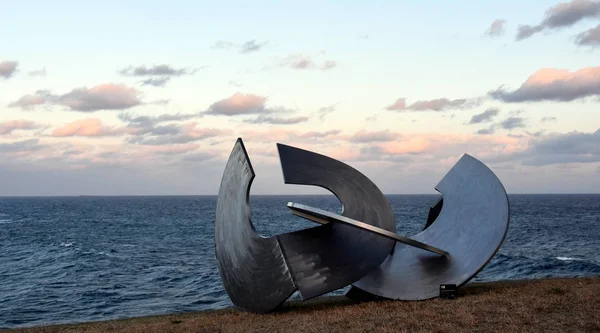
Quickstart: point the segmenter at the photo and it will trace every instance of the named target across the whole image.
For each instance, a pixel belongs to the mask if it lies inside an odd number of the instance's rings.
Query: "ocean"
[[[232,305],[221,284],[214,254],[213,232],[216,196],[158,196],[154,197],[64,197],[0,198],[0,329],[62,323],[72,323],[224,308]],[[578,195],[509,195],[511,214],[509,231],[502,247],[488,266],[477,275],[473,281],[559,277],[600,276],[600,194]],[[316,226],[292,215],[285,206],[289,200],[340,213],[341,207],[334,196],[251,196],[251,215],[257,231],[266,236]],[[435,204],[439,195],[389,195],[389,199],[397,219],[398,233],[409,236],[418,233],[425,224],[429,206]],[[341,294],[347,290],[343,289],[332,294]]]

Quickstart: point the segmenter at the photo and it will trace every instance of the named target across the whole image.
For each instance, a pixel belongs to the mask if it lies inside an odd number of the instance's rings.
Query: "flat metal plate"
[[[463,285],[478,273],[491,259],[503,242],[509,226],[509,203],[504,187],[491,170],[475,158],[465,154],[435,188],[443,194],[443,202],[438,218],[423,231],[411,238],[442,249],[450,253],[449,258],[428,253],[397,242],[393,252],[382,265],[354,284],[347,295],[352,298],[353,294],[364,296],[365,292],[384,298],[403,300],[421,300],[439,296],[439,284],[450,284]]]
[[[340,224],[330,224],[277,236],[291,272],[302,299],[308,299],[347,286],[360,279],[380,265],[392,251],[395,241],[352,226]],[[342,215],[395,233],[396,225],[388,200],[368,178],[353,168],[339,161],[326,156],[282,144],[277,144],[285,183],[290,184],[319,186],[328,190],[337,196],[343,207]]]
[[[215,229],[215,250],[220,274],[225,288],[234,305],[249,311],[262,313],[267,312],[275,308],[287,299],[296,289],[286,263],[280,246],[276,237],[264,238],[256,233],[251,223],[248,199],[251,184],[255,176],[253,169],[241,139],[237,139],[225,168],[219,192],[216,210]]]
[[[300,204],[289,202],[287,206],[291,209],[292,213],[303,218],[322,224],[335,223],[342,223],[353,226],[360,229],[367,230],[382,236],[392,239],[401,243],[440,255],[446,256],[450,255],[447,252],[442,250],[404,236],[399,235],[377,227],[346,217],[316,208]]]

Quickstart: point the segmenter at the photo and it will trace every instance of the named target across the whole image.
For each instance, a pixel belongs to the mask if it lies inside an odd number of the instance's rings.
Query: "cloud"
[[[500,111],[498,108],[488,108],[487,110],[479,114],[477,114],[473,115],[469,123],[470,124],[475,124],[487,122],[491,121]]]
[[[489,135],[494,133],[495,132],[495,128],[496,127],[492,126],[486,129],[481,129],[476,132],[477,134],[482,135]]]
[[[246,123],[255,124],[263,124],[263,123],[284,125],[295,124],[307,121],[310,118],[305,116],[290,117],[286,118],[282,117],[274,117],[261,115],[256,118],[245,120]]]
[[[18,63],[19,62],[13,61],[2,61],[4,62],[0,62],[0,77],[7,79],[11,77],[17,71]]]
[[[137,77],[150,76],[174,76],[191,75],[195,73],[197,69],[194,70],[186,68],[174,68],[169,65],[165,64],[155,65],[151,67],[146,67],[145,65],[137,66],[130,66],[126,68],[119,70],[118,73],[125,76],[133,76]]]
[[[69,123],[57,128],[52,132],[52,136],[57,137],[71,137],[73,136],[88,137],[121,136],[129,133],[130,129],[122,127],[120,128],[109,127],[104,125],[100,119],[96,118],[89,118],[87,119],[79,120]]]
[[[143,127],[153,126],[159,123],[167,122],[172,121],[179,121],[188,120],[199,116],[195,114],[164,114],[157,116],[152,117],[150,116],[143,116],[133,115],[129,113],[125,112],[126,113],[121,113],[117,116],[120,120],[131,123],[131,125]]]
[[[513,91],[508,91],[501,87],[494,91],[489,92],[488,95],[493,98],[507,103],[548,101],[567,102],[591,96],[600,96],[600,66],[598,67],[588,67],[575,71],[548,68],[539,70],[528,78],[519,88]]]
[[[314,60],[310,57],[305,55],[295,54],[296,55],[291,55],[285,58],[280,62],[279,67],[284,67],[299,70],[312,70],[317,69],[324,70],[329,70],[335,68],[338,63],[332,60],[327,60],[320,64]]]
[[[433,164],[443,164],[451,167],[456,161],[459,156],[465,153],[469,153],[480,158],[485,158],[502,154],[509,154],[523,149],[522,139],[496,135],[483,135],[448,133],[413,133],[405,135],[399,134],[387,137],[383,135],[378,137],[379,141],[368,142],[368,140],[361,140],[365,142],[351,142],[351,137],[345,137],[351,144],[342,145],[358,149],[352,159],[359,161],[377,161],[389,163],[403,162],[402,170],[407,172],[411,169],[420,172]]]
[[[29,139],[27,140],[19,141],[8,143],[0,143],[0,153],[21,153],[35,151],[45,148],[44,145],[39,144],[39,139]]]
[[[167,122],[178,122],[198,117],[198,114],[165,114],[153,117],[149,116],[139,116],[128,113],[122,113],[117,116],[121,120],[128,123],[127,127],[130,135],[126,140],[127,142],[141,145],[162,146],[172,144],[183,144],[218,136],[231,134],[231,130],[225,130],[210,128],[197,128],[197,124],[194,122],[183,124],[176,124],[158,125]]]
[[[31,95],[26,95],[21,97],[17,100],[8,104],[8,108],[20,108],[26,110],[28,110],[38,105],[42,105],[46,103],[50,92],[43,90],[38,90],[35,94]]]
[[[360,131],[350,135],[339,135],[339,133],[308,133],[280,130],[271,130],[262,132],[246,132],[240,134],[249,145],[255,145],[259,142],[264,142],[270,144],[274,142],[291,142],[300,148],[307,149],[327,154],[331,156],[337,156],[349,161],[393,163],[403,162],[403,169],[413,169],[419,172],[425,166],[436,164],[445,159],[456,158],[466,152],[473,154],[478,157],[495,156],[499,154],[506,154],[521,150],[525,146],[520,143],[523,139],[494,135],[484,136],[469,134],[445,133],[413,133],[405,135],[388,131]],[[448,162],[448,167],[452,167],[453,163]]]
[[[211,115],[232,116],[255,114],[268,114],[280,112],[289,112],[291,111],[283,108],[267,108],[265,105],[267,98],[262,96],[251,94],[245,94],[237,92],[230,97],[218,101],[214,103],[205,111],[202,113]]]
[[[40,69],[36,70],[35,70],[28,72],[28,76],[33,77],[45,77],[47,73],[45,68]]]
[[[184,144],[175,144],[168,146],[151,146],[151,149],[146,151],[150,151],[155,154],[165,156],[169,156],[185,154],[191,151],[195,151],[199,146],[196,144],[186,143]]]
[[[274,142],[291,142],[295,144],[299,144],[303,142],[311,142],[320,141],[327,138],[330,139],[334,136],[339,134],[342,131],[336,130],[300,132],[286,129],[276,128],[272,128],[266,131],[245,131],[240,134],[244,139],[244,141],[251,142],[258,142],[271,144]]]
[[[585,133],[576,131],[564,134],[549,136],[539,141],[534,142],[532,150],[533,150],[539,153],[550,154],[557,154],[562,155],[566,154],[587,155],[595,155],[596,159],[600,158],[600,128],[593,133]]]
[[[596,27],[588,29],[588,30],[577,35],[575,39],[576,44],[584,46],[591,46],[596,47],[600,46],[600,24],[596,26]]]
[[[237,49],[238,53],[246,54],[259,51],[269,43],[265,42],[258,42],[255,40],[249,40],[241,44],[237,44],[232,42],[226,41],[217,41],[213,46],[213,48],[218,49]]]
[[[406,102],[404,98],[399,98],[392,104],[386,107],[387,110],[402,111],[442,111],[454,109],[463,109],[476,106],[480,104],[480,99],[456,99],[452,100],[445,98],[441,98],[430,100],[423,100],[417,101],[406,107]]]
[[[374,146],[370,146],[361,152],[377,155],[390,155],[397,158],[401,155],[408,154],[420,154],[425,152],[432,146],[432,138],[424,136],[406,137],[400,137],[398,136],[396,141],[387,141]],[[379,156],[371,156],[371,159],[379,159]]]
[[[520,160],[523,165],[531,165],[536,166],[560,164],[575,163],[591,163],[600,162],[600,128],[592,133],[587,133],[575,131],[568,133],[553,134],[534,139],[529,142],[529,147],[521,151],[511,153],[498,156],[497,161],[511,161]]]
[[[564,27],[572,25],[585,18],[600,17],[600,2],[593,0],[571,0],[573,1],[560,3],[550,8],[546,13],[546,17],[543,21],[544,25],[551,28]]]
[[[338,130],[331,130],[322,132],[317,131],[313,131],[307,132],[300,134],[295,134],[295,136],[302,138],[309,138],[313,139],[318,138],[324,138],[339,134],[342,131]]]
[[[81,88],[75,89],[68,93],[63,95],[57,96],[54,103],[65,106],[74,111],[91,112],[102,110],[121,110],[130,108],[141,104],[139,97],[139,93],[136,89],[128,87],[124,85],[116,84],[104,84],[89,88]]]
[[[254,40],[250,40],[242,44],[239,48],[239,52],[242,53],[249,53],[253,52],[258,51],[268,43],[265,42],[259,43]]]
[[[540,137],[544,135],[544,130],[539,130],[541,131],[534,132],[524,131],[529,135],[535,137]]]
[[[539,26],[520,25],[518,28],[516,39],[518,41],[528,38],[537,33],[542,31],[543,30],[543,26]]]
[[[13,131],[18,130],[30,130],[37,129],[41,127],[40,125],[32,121],[24,120],[14,120],[8,121],[0,122],[0,135],[12,134]]]
[[[125,76],[136,77],[150,77],[139,82],[144,86],[148,86],[163,87],[170,81],[172,77],[177,77],[185,75],[193,75],[200,69],[177,68],[164,64],[148,67],[144,65],[138,66],[132,66],[119,70],[118,73]]]
[[[394,103],[386,107],[387,110],[405,110],[406,108],[406,102],[405,98],[398,98]]]
[[[318,116],[320,120],[324,120],[327,115],[335,111],[337,106],[337,103],[335,104],[323,107],[318,109],[316,113]]]
[[[504,32],[504,26],[506,22],[506,20],[501,19],[497,19],[492,22],[492,23],[490,27],[486,30],[485,35],[489,36],[490,37],[496,37],[501,36]]]
[[[183,156],[182,155],[182,160],[188,162],[201,162],[209,160],[220,156],[220,154],[213,152],[197,152],[195,153],[187,154]]]
[[[175,135],[181,133],[182,130],[180,125],[172,124],[164,125],[140,126],[136,126],[136,124],[129,124],[128,127],[132,129],[132,135],[136,135],[140,136],[145,134],[157,136],[170,135]]]
[[[178,131],[170,133],[163,133],[159,136],[155,135],[158,133],[150,133],[154,136],[134,136],[127,139],[127,142],[136,144],[157,146],[162,145],[189,143],[215,137],[232,135],[232,130],[227,130],[212,128],[198,128],[196,123],[192,122],[180,126]]]
[[[213,194],[217,192],[224,164],[237,135],[243,137],[260,178],[257,190],[259,194],[295,193],[296,188],[290,189],[281,182],[274,139],[268,138],[265,144],[258,142],[243,131],[223,140],[223,149],[206,149],[203,143],[148,145],[86,143],[80,140],[61,140],[45,147],[36,140],[0,145],[3,156],[0,163],[4,195],[52,195],[95,194],[99,195],[124,194]],[[343,160],[358,168],[377,183],[385,193],[434,193],[431,182],[441,179],[463,153],[468,153],[484,162],[506,180],[508,192],[573,191],[592,191],[598,184],[598,133],[572,133],[547,135],[536,138],[525,136],[519,138],[500,135],[471,135],[452,133],[412,133],[389,142],[353,144],[345,141],[350,136],[337,136],[338,132],[333,134],[284,131],[279,128],[265,128],[263,134],[276,135],[285,132],[284,142]],[[573,170],[568,171],[568,181],[552,185],[552,179],[565,175],[565,171],[557,171],[556,167],[531,167],[531,165],[560,165],[566,163],[578,163]],[[40,181],[50,181],[52,190],[45,191],[49,186],[39,187]],[[546,188],[532,187],[531,181],[550,185]],[[310,136],[329,135],[326,139],[310,140]],[[195,179],[199,166],[206,177]],[[299,145],[296,136],[308,137]],[[272,157],[268,159],[263,158],[264,154]]]
[[[289,67],[295,69],[312,69],[316,67],[315,63],[308,57],[300,55],[292,55],[294,56],[290,56],[281,62],[283,63],[279,64],[283,67]]]
[[[505,129],[510,130],[517,128],[522,128],[526,127],[525,123],[524,122],[525,119],[521,117],[509,117],[500,123],[500,126]]]
[[[556,121],[557,118],[555,117],[544,117],[542,118],[541,118],[540,122],[544,123],[545,122],[551,122]]]
[[[388,130],[384,130],[382,131],[373,131],[375,132],[360,131],[349,137],[349,141],[353,143],[361,143],[382,142],[386,142],[396,140],[401,136],[397,133],[395,133]]]
[[[451,100],[444,98],[439,99],[419,101],[415,102],[408,107],[409,110],[420,111],[430,110],[437,111],[441,111],[447,109],[452,109],[457,108],[461,106],[468,101],[465,99],[459,99]]]
[[[148,85],[158,87],[163,87],[169,82],[171,78],[167,76],[163,76],[165,77],[149,78],[148,79],[141,81],[142,86],[143,85]]]
[[[32,106],[46,104],[54,104],[64,106],[73,111],[89,112],[93,112],[101,110],[122,110],[131,108],[142,104],[137,90],[120,84],[114,84],[110,83],[96,86],[89,88],[84,87],[75,89],[68,93],[61,95],[54,95],[47,91],[42,90],[38,91],[33,95],[25,95],[18,100],[9,104],[8,107],[19,107],[23,109],[31,108]]]
[[[555,30],[571,26],[584,19],[596,17],[600,17],[600,2],[591,0],[573,0],[568,2],[563,2],[549,8],[546,12],[545,17],[542,22],[534,26],[526,25],[519,26],[516,38],[517,41],[525,39],[546,29],[553,29]]]
[[[117,116],[121,120],[128,123],[127,128],[131,129],[130,134],[139,136],[146,135],[153,135],[157,136],[170,135],[176,135],[182,133],[182,127],[178,124],[158,125],[167,122],[177,122],[192,119],[198,117],[198,114],[165,114],[153,117],[149,116],[138,116],[127,113],[122,113]],[[131,138],[129,139],[134,141],[143,139],[136,138],[138,139]]]

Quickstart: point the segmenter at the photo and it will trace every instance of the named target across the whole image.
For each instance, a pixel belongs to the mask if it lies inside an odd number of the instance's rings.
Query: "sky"
[[[225,164],[237,137],[243,139],[256,173],[250,194],[293,194],[328,193],[319,188],[284,184],[275,143],[282,143],[324,154],[349,164],[369,177],[386,194],[435,193],[435,186],[465,152],[483,162],[500,178],[508,193],[600,193],[600,1],[361,1],[101,1],[19,1],[2,2],[0,13],[0,196],[64,195],[216,195]]]

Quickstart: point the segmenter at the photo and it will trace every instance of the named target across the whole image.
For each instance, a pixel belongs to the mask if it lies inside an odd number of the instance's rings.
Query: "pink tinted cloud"
[[[17,61],[0,61],[0,77],[7,79],[9,78],[17,71],[18,63]]]
[[[57,137],[67,137],[72,136],[91,137],[114,136],[124,135],[130,133],[133,129],[122,127],[117,128],[113,127],[105,126],[99,118],[89,118],[88,119],[78,120],[64,125],[53,130],[52,136]]]
[[[394,103],[386,107],[387,110],[396,111],[443,111],[453,109],[461,109],[476,106],[480,104],[480,99],[457,99],[451,100],[447,98],[440,98],[429,100],[419,100],[407,106],[405,98],[398,98]]]
[[[59,97],[57,103],[68,107],[72,110],[88,112],[101,110],[105,109],[110,110],[118,110],[127,109],[141,104],[139,97],[139,93],[136,89],[120,84],[109,83],[100,85],[90,88],[81,88],[75,89],[70,92]]]
[[[121,110],[128,109],[141,104],[140,96],[140,92],[133,88],[120,84],[109,83],[95,86],[91,88],[84,87],[74,89],[70,92],[60,95],[51,94],[48,90],[40,90],[31,95],[26,95],[8,105],[10,107],[18,107],[24,109],[30,108],[33,106],[45,104],[52,104],[64,106],[73,111],[88,112],[93,112],[101,110]]]
[[[539,70],[530,76],[518,89],[511,91],[506,90],[502,87],[489,93],[491,97],[508,103],[519,102],[529,102],[550,101],[567,102],[592,96],[600,96],[600,66],[596,67],[588,67],[573,71],[563,69],[547,68]]]
[[[43,91],[39,91],[34,94],[25,95],[21,97],[17,100],[8,104],[8,108],[14,108],[18,107],[25,110],[28,110],[35,106],[42,105],[47,102],[47,96]]]
[[[356,160],[369,161],[412,161],[414,166],[435,161],[451,161],[465,153],[472,154],[476,157],[487,157],[519,151],[527,148],[528,139],[496,135],[482,136],[470,134],[446,133],[412,133],[414,134],[400,136],[395,140],[389,141],[360,144],[360,155]],[[355,154],[357,150],[351,149],[346,149]],[[351,147],[350,143],[343,146]]]
[[[5,135],[10,134],[14,131],[19,130],[30,130],[37,129],[41,127],[40,125],[32,121],[24,120],[12,120],[10,121],[0,122],[0,135]]]
[[[406,109],[406,102],[405,98],[398,98],[394,103],[386,107],[387,110],[402,110]]]
[[[237,92],[230,97],[217,101],[210,106],[207,113],[217,115],[234,116],[238,115],[262,113],[268,112],[265,107],[266,97],[252,94],[245,94]]]

